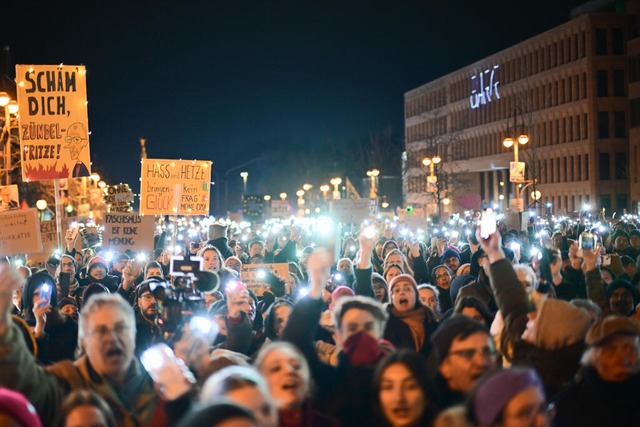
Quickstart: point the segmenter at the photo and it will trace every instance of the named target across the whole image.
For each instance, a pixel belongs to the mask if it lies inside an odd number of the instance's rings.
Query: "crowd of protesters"
[[[344,237],[334,252],[294,225],[267,236],[249,235],[245,243],[224,224],[214,224],[209,240],[185,242],[184,252],[201,259],[203,272],[178,278],[170,268],[171,255],[160,242],[151,259],[143,261],[131,253],[107,254],[98,247],[77,252],[73,234],[67,234],[67,252],[40,265],[18,266],[9,258],[0,261],[0,421],[23,426],[301,426],[640,426],[640,293],[640,232],[632,219],[590,227],[583,220],[571,224],[559,221],[546,230],[510,231],[499,221],[496,231],[483,235],[475,224],[428,230],[422,239],[383,222],[365,225]],[[243,265],[289,263],[289,278],[264,271],[265,292],[256,296],[240,278]],[[195,318],[208,320],[210,329],[197,327]]]

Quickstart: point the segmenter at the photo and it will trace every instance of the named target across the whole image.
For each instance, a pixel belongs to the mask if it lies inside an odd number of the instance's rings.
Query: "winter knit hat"
[[[24,426],[35,427],[41,427],[42,424],[33,405],[21,394],[15,391],[5,388],[0,388],[0,413],[8,414],[8,416]]]
[[[589,315],[586,310],[575,306],[565,301],[554,299],[547,299],[543,304],[538,315],[536,334],[534,338],[534,345],[545,350],[553,350],[571,345],[584,340],[585,336],[591,325],[591,320]]]
[[[640,322],[635,319],[622,316],[611,315],[604,318],[594,324],[589,330],[585,339],[587,345],[592,346],[597,346],[610,337],[616,335],[621,335],[640,336]]]
[[[443,253],[439,261],[443,264],[446,259],[453,258],[457,258],[459,262],[460,261],[460,257],[459,253],[455,250],[451,248],[447,248]]]
[[[620,288],[623,288],[629,291],[633,299],[633,308],[638,304],[638,296],[636,290],[630,282],[626,280],[622,279],[615,279],[612,283],[605,288],[605,293],[607,300],[610,300],[612,295],[614,291]]]
[[[350,297],[355,296],[354,291],[350,288],[346,286],[337,286],[331,294],[331,302],[328,310],[332,310],[338,300],[344,297]]]
[[[417,296],[418,294],[418,287],[417,283],[413,277],[414,276],[412,276],[408,274],[400,274],[392,279],[389,283],[389,294],[393,293],[393,290],[394,286],[400,283],[409,283],[414,289]]]
[[[478,422],[478,427],[489,427],[495,425],[497,419],[504,408],[517,394],[531,387],[535,387],[543,391],[542,382],[534,370],[530,368],[513,368],[507,369],[499,370],[487,377],[479,383],[472,397],[471,406],[474,415]]]
[[[71,297],[64,297],[62,298],[61,298],[58,304],[58,308],[62,309],[64,306],[69,305],[74,305],[77,309],[78,305],[75,299]]]

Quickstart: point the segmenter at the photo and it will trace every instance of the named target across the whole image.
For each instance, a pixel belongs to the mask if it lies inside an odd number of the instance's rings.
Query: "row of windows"
[[[624,111],[616,111],[612,114],[607,111],[598,111],[598,138],[622,138],[626,137],[627,130],[626,127],[626,115]],[[611,132],[611,115],[613,118],[613,132]]]
[[[545,184],[587,181],[589,180],[589,154],[584,155],[566,156],[558,158],[544,159],[537,162],[537,177],[539,184]]]
[[[536,123],[523,129],[530,138],[529,147],[541,147],[576,142],[588,139],[588,115],[585,113],[572,116]],[[500,130],[469,139],[453,143],[449,153],[453,160],[461,160],[478,157],[497,155],[512,150],[503,147],[502,142],[507,135],[504,130]]]
[[[442,89],[436,90],[427,94],[405,103],[405,117],[411,117],[416,116],[428,111],[442,107],[447,104],[446,93],[446,89]]]
[[[542,47],[534,51],[528,52],[513,59],[500,64],[500,71],[498,79],[501,85],[512,83],[518,80],[529,77],[550,69],[586,57],[586,34],[584,31],[579,34],[568,35],[565,39]],[[457,81],[452,84],[450,90],[452,102],[468,98],[470,93],[470,81],[467,76],[463,76]]]
[[[615,173],[613,175],[615,180],[624,180],[628,177],[627,154],[623,152],[616,152],[613,157],[615,164],[611,165],[611,156],[609,152],[599,153],[599,165],[598,167],[600,180],[608,180],[612,179],[611,168],[613,165]]]
[[[544,204],[547,205],[552,204],[554,212],[556,212],[564,210],[568,212],[573,212],[577,211],[581,209],[583,204],[583,200],[582,195],[562,196],[558,196],[544,197]],[[589,195],[585,195],[584,203],[588,204],[590,203],[590,199]]]
[[[482,125],[494,121],[509,119],[513,114],[514,109],[518,111],[536,111],[587,98],[587,72],[564,78],[532,88],[526,91],[511,95],[505,96],[498,102],[494,102],[473,110],[465,109],[451,114],[453,129],[462,129]]]
[[[611,83],[609,79],[609,70],[597,70],[597,97],[607,97],[611,95],[615,97],[622,97],[626,95],[625,75],[624,70],[613,70],[612,74],[613,80]],[[611,85],[613,90],[609,90]]]
[[[595,55],[609,55],[610,53],[614,55],[624,55],[624,43],[623,28],[613,28],[610,33],[605,27],[600,29],[596,29],[595,36]],[[609,32],[611,39],[609,42]]]
[[[406,134],[407,142],[411,142],[424,140],[448,133],[447,132],[447,117],[445,116],[436,119],[427,121],[411,126],[406,129]]]

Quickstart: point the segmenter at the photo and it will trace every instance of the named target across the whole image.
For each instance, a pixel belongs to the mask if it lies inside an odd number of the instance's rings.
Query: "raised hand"
[[[326,250],[322,248],[316,248],[309,256],[307,263],[307,270],[311,286],[309,294],[310,297],[316,299],[322,298],[322,291],[330,276],[332,266],[334,261],[332,255]]]

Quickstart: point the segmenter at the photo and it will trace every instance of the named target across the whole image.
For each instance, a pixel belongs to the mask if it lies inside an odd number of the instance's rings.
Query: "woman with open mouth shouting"
[[[390,281],[389,288],[391,301],[387,308],[389,316],[384,332],[384,339],[390,342],[397,348],[409,348],[421,354],[426,358],[430,351],[430,337],[437,327],[438,323],[432,310],[421,302],[416,281],[411,275],[401,274]]]

